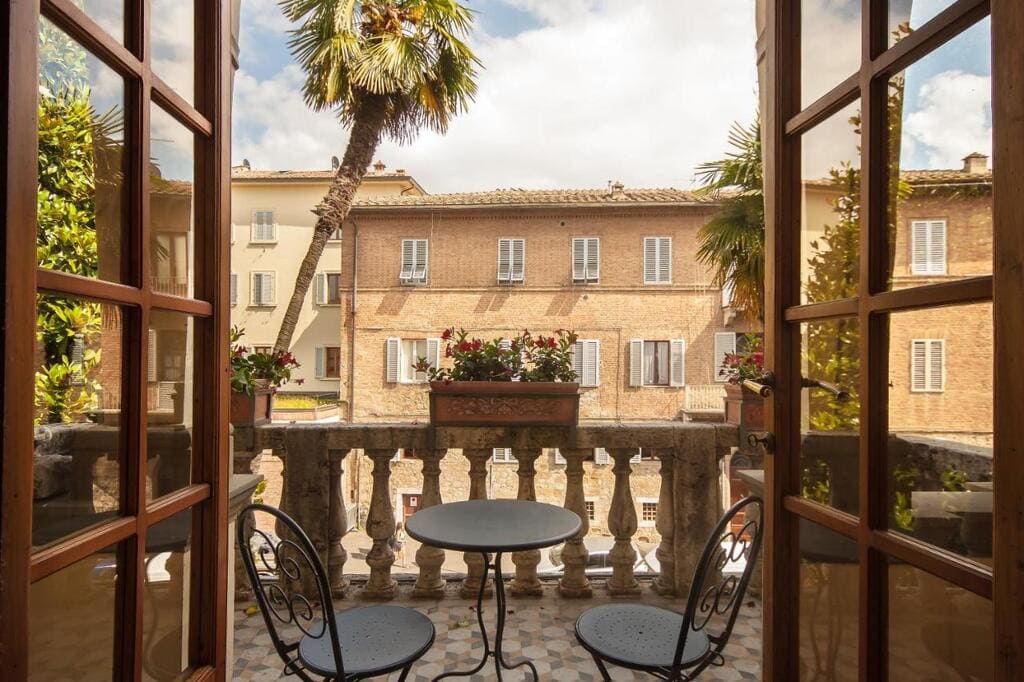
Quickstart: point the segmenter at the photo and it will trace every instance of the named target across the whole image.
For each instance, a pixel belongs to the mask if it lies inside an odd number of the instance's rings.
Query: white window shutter
[[[400,363],[401,339],[393,337],[386,339],[386,381],[389,383],[398,383],[400,375]]]
[[[587,246],[586,251],[586,278],[590,281],[599,281],[600,251],[600,242],[599,238],[588,238],[586,241]]]
[[[640,463],[642,460],[642,450],[638,449],[637,453],[630,458],[630,463]]]
[[[940,340],[932,340],[929,345],[928,372],[928,389],[931,391],[940,392],[944,390],[944,341]]]
[[[495,462],[514,462],[516,461],[512,454],[512,448],[493,448],[492,453],[492,457]]]
[[[251,303],[254,305],[258,305],[261,303],[262,289],[261,273],[253,273],[251,277]]]
[[[418,282],[425,282],[427,277],[428,249],[428,241],[424,239],[420,239],[414,241],[415,251],[415,265],[413,273],[414,280]]]
[[[511,262],[511,240],[499,238],[498,243],[497,278],[499,282],[506,282],[510,280]]]
[[[599,385],[599,367],[600,361],[599,352],[600,340],[586,340],[582,342],[582,355],[583,359],[580,377],[581,385],[589,387],[595,387]]]
[[[656,283],[658,280],[658,242],[657,238],[648,237],[644,238],[643,279],[645,283]]]
[[[600,465],[608,465],[611,460],[610,456],[608,452],[605,448],[595,448],[594,454],[595,456],[595,464]]]
[[[320,346],[315,348],[315,378],[323,378],[325,375],[325,348]]]
[[[727,355],[731,355],[736,353],[736,334],[732,332],[715,333],[714,346],[714,355],[715,361],[714,370],[714,379],[717,383],[726,381],[726,377],[722,371],[723,364]]]
[[[511,281],[516,282],[523,282],[525,278],[525,239],[513,239],[511,242],[511,254],[512,258],[511,267]]]
[[[232,273],[230,276],[230,305],[236,305],[238,301],[238,277],[237,273]]]
[[[401,245],[401,259],[400,280],[404,282],[412,281],[415,256],[415,246],[413,240],[402,240]]]
[[[503,338],[499,340],[498,344],[501,349],[506,350],[511,349],[512,344],[511,340]]]
[[[563,465],[567,463],[563,455],[561,455],[560,450],[556,448],[553,452],[554,454],[554,463],[557,465]]]
[[[265,273],[264,277],[265,281],[265,287],[264,291],[265,295],[265,303],[271,305],[275,303],[276,297],[275,285],[276,285],[274,273]]]
[[[634,387],[643,385],[643,355],[644,343],[642,339],[635,339],[630,341],[629,362],[630,371],[629,378],[629,385]]]
[[[679,339],[670,340],[671,351],[670,358],[670,385],[676,387],[680,387],[685,385],[685,340]]]
[[[733,268],[730,268],[728,278],[723,285],[721,292],[721,307],[726,308],[732,306],[735,296],[735,285],[732,279]]]
[[[575,238],[572,241],[572,279],[575,281],[582,281],[587,279],[587,239]]]
[[[149,382],[156,382],[158,377],[157,362],[157,332],[151,328],[148,332],[148,356],[147,369]]]
[[[946,274],[946,222],[942,220],[931,221],[929,228],[929,234],[928,257],[929,271],[933,274]]]
[[[584,341],[578,341],[573,345],[572,360],[572,369],[577,377],[577,379],[582,385],[583,381]]]
[[[440,364],[440,347],[443,341],[439,338],[428,338],[426,342],[427,346],[426,357],[432,368],[438,368]]]
[[[913,340],[911,343],[911,390],[920,392],[927,390],[927,341],[923,340]]]
[[[325,304],[327,299],[326,292],[326,274],[322,272],[316,274],[316,291],[315,295],[317,304],[321,305]]]
[[[911,226],[911,252],[912,272],[915,274],[922,274],[927,272],[928,265],[927,260],[928,249],[927,247],[928,221],[912,221]]]
[[[671,282],[671,237],[663,237],[658,239],[658,282],[667,283]]]

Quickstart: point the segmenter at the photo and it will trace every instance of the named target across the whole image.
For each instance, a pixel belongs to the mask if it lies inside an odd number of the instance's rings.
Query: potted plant
[[[465,331],[449,328],[441,335],[445,344],[444,357],[451,359],[451,367],[433,367],[424,357],[417,360],[416,369],[427,373],[430,379],[430,414],[432,424],[445,426],[492,425],[575,425],[578,419],[579,387],[573,366],[573,348],[577,340],[576,333],[560,329],[552,336],[532,335],[527,329],[513,339],[484,340],[469,337]]]
[[[291,380],[291,372],[300,366],[290,352],[253,352],[239,343],[245,331],[235,326],[230,331],[231,386],[232,390],[231,415],[231,423],[235,425],[259,425],[271,422],[272,397],[279,387]],[[300,385],[304,382],[300,379],[295,382]]]
[[[764,398],[756,392],[750,390],[743,385],[744,380],[759,380],[764,374],[764,361],[763,338],[758,334],[751,333],[743,335],[742,349],[732,354],[727,354],[719,370],[719,376],[726,379],[725,390],[725,421],[740,426],[741,443],[745,443],[746,434],[751,431],[764,430]]]

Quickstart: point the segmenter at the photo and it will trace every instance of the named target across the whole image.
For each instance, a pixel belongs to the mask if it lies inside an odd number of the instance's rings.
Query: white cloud
[[[538,187],[602,186],[608,179],[620,179],[630,186],[685,186],[691,184],[696,164],[721,156],[732,120],[750,121],[757,103],[752,1],[651,0],[635,3],[589,0],[554,3],[537,0],[511,0],[512,5],[535,12],[544,25],[505,39],[477,34],[473,43],[486,68],[480,73],[478,97],[469,112],[456,119],[445,137],[428,132],[406,147],[385,141],[377,155],[392,167],[405,167],[431,191],[460,191],[514,186]],[[342,155],[345,134],[330,114],[311,114],[300,100],[301,72],[294,65],[261,82],[242,71],[237,75],[235,161],[245,158],[261,168],[325,168],[332,155]]]
[[[917,109],[907,114],[903,126],[903,157],[925,161],[927,168],[959,168],[963,157],[973,152],[991,155],[992,141],[991,118],[991,77],[951,70],[932,76],[919,87]]]

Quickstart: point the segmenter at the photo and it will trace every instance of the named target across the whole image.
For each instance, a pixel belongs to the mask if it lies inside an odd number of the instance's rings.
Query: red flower
[[[556,341],[553,337],[549,337],[547,341],[547,347],[551,349],[553,349],[557,347],[557,345]]]
[[[460,341],[458,345],[458,350],[462,352],[467,352],[472,349],[472,344],[467,341]]]
[[[471,349],[475,351],[480,349],[482,346],[482,341],[479,339],[474,339],[471,345]]]
[[[446,341],[450,340],[454,332],[454,328],[448,328],[443,331],[441,336],[442,340]]]

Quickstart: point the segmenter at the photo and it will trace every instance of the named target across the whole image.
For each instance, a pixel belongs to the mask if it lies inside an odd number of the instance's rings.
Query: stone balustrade
[[[583,423],[576,427],[436,427],[414,424],[273,424],[256,427],[234,427],[235,473],[250,473],[254,458],[268,449],[283,462],[282,508],[299,522],[323,557],[336,597],[351,592],[343,570],[347,557],[341,541],[348,528],[341,475],[347,458],[360,449],[372,460],[372,486],[365,530],[373,544],[366,558],[370,573],[357,597],[379,601],[394,597],[396,582],[391,570],[396,558],[388,542],[397,528],[390,469],[399,450],[415,451],[422,464],[421,506],[441,504],[440,476],[447,460],[465,456],[469,466],[469,499],[487,498],[488,464],[494,448],[511,448],[517,463],[518,499],[536,500],[535,463],[545,448],[557,448],[564,463],[564,507],[578,514],[584,522],[579,535],[568,541],[562,551],[564,569],[557,589],[566,597],[589,597],[596,588],[586,574],[588,522],[584,489],[584,463],[601,447],[613,461],[614,482],[606,527],[615,540],[609,558],[613,570],[603,588],[615,595],[637,595],[641,589],[633,570],[637,558],[633,543],[639,525],[630,481],[640,447],[658,459],[660,480],[655,528],[661,540],[655,552],[662,570],[651,587],[660,594],[685,593],[701,550],[722,510],[719,480],[723,458],[737,445],[737,429],[725,424],[660,422],[652,423]],[[414,595],[435,599],[443,595],[443,551],[423,545],[413,559],[419,568]],[[538,570],[540,551],[513,553],[515,572],[510,591],[518,598],[541,594]],[[484,577],[482,558],[468,553],[462,593],[475,595]]]

